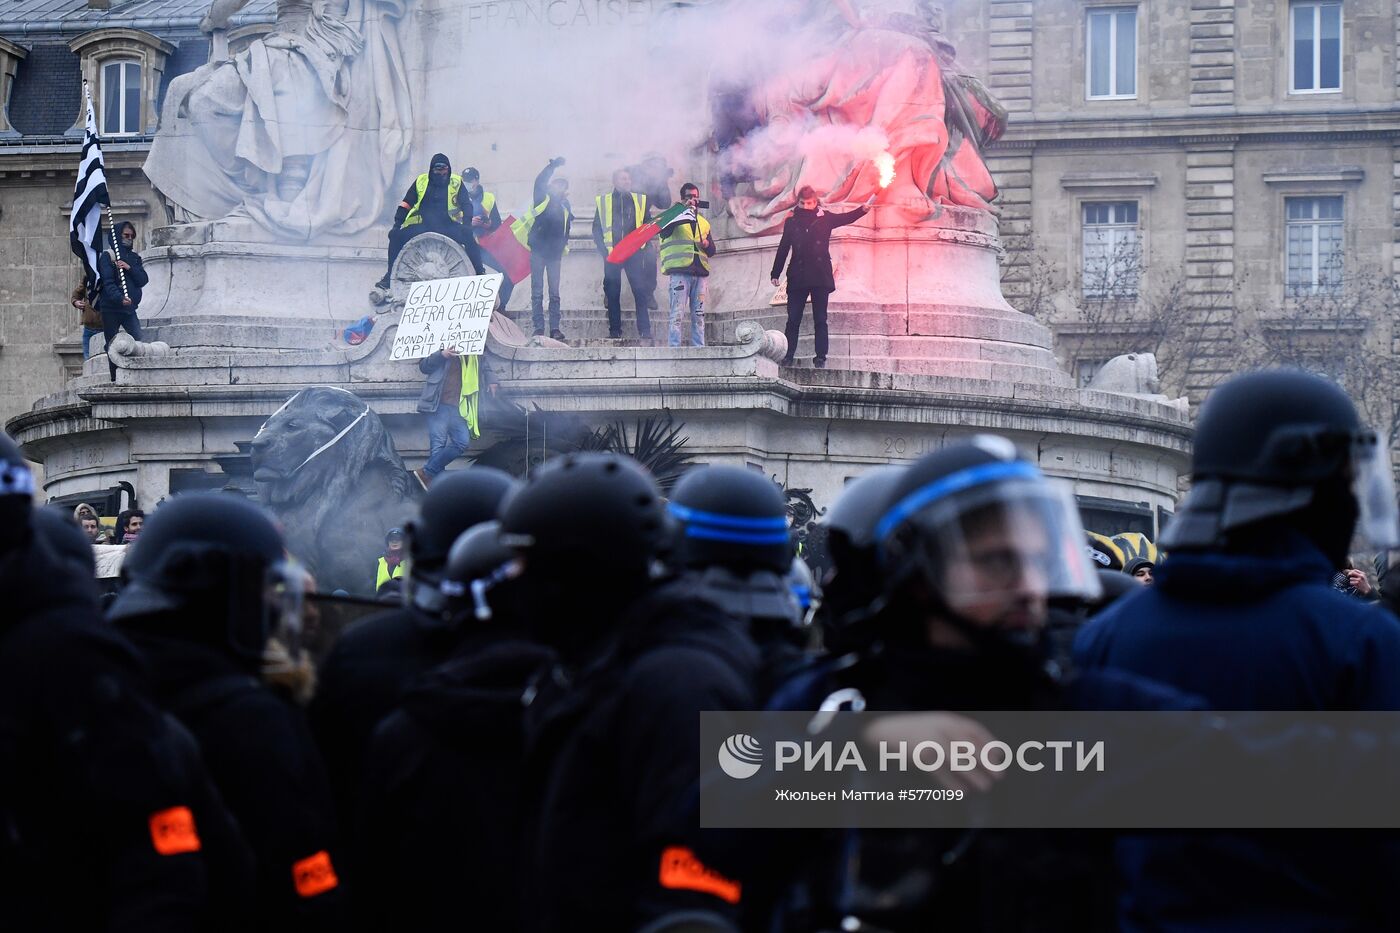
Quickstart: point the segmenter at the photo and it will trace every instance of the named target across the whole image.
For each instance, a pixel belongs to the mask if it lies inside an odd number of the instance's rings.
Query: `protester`
[[[643,341],[652,340],[649,309],[654,298],[655,274],[653,269],[648,281],[647,256],[639,252],[620,265],[607,262],[606,257],[615,244],[624,237],[643,226],[649,219],[650,208],[646,195],[633,192],[631,174],[624,168],[613,173],[613,188],[611,192],[596,196],[592,235],[597,249],[603,256],[603,283],[608,318],[610,339],[622,338],[621,297],[622,277],[625,271],[635,302],[638,337]]]
[[[829,296],[836,288],[829,248],[830,235],[834,229],[853,223],[865,215],[874,203],[874,195],[863,205],[852,211],[839,214],[828,212],[820,203],[812,186],[804,186],[797,191],[798,204],[786,221],[771,274],[772,284],[777,287],[786,264],[787,270],[787,303],[788,317],[785,329],[788,347],[782,365],[791,366],[794,362],[802,318],[807,301],[811,299],[815,336],[814,367],[825,368],[828,350],[827,308]]]
[[[641,162],[625,167],[633,181],[634,190],[644,195],[654,212],[664,211],[672,205],[671,190],[671,178],[676,174],[663,156],[656,152],[646,153]],[[655,292],[657,283],[658,257],[655,243],[647,243],[638,255],[643,258],[643,274],[645,278],[650,310],[658,310]]]
[[[109,611],[109,619],[135,641],[153,677],[157,697],[195,736],[215,783],[256,856],[258,877],[257,929],[278,931],[343,930],[349,921],[347,892],[337,873],[339,853],[329,782],[302,712],[263,683],[265,651],[273,638],[294,658],[299,658],[303,574],[284,560],[284,542],[269,516],[249,501],[212,492],[180,495],[160,509],[126,565],[130,581]]]
[[[532,320],[535,336],[544,336],[545,324],[543,299],[547,274],[549,295],[549,337],[562,341],[567,339],[560,329],[560,274],[563,255],[568,251],[567,243],[573,219],[572,209],[568,197],[568,180],[553,173],[566,162],[562,157],[556,157],[549,162],[534,180],[532,207],[513,229],[517,237],[522,239],[531,251],[531,284]]]
[[[709,221],[700,214],[700,190],[693,182],[681,187],[681,200],[688,205],[688,210],[662,231],[660,258],[662,269],[669,277],[669,347],[680,347],[680,315],[683,309],[688,309],[691,346],[705,346],[704,305],[706,280],[710,272],[709,261],[715,252]]]
[[[82,347],[84,361],[91,356],[91,338],[103,332],[102,318],[100,313],[88,297],[86,283],[80,282],[74,289],[70,297],[70,304],[79,311],[82,330]]]
[[[470,447],[471,441],[480,435],[480,390],[484,386],[493,397],[499,388],[484,355],[464,355],[453,349],[443,349],[422,360],[418,368],[426,377],[417,407],[418,412],[428,415],[429,455],[422,467],[414,470],[414,474],[424,489]]]
[[[493,232],[500,228],[502,221],[497,205],[496,193],[485,190],[480,180],[480,171],[474,167],[468,167],[462,174],[462,183],[471,201],[472,217],[470,224],[473,237],[479,241],[482,236]],[[506,312],[514,286],[509,275],[504,273],[503,267],[489,251],[483,248],[480,252],[482,263],[486,268],[502,273],[498,311]]]
[[[40,516],[32,507],[34,480],[14,441],[0,433],[0,518],[7,531],[0,539],[0,584],[7,594],[6,611],[0,615],[0,815],[1,915],[5,929],[74,932],[97,930],[172,933],[210,929],[237,916],[236,904],[251,892],[251,876],[235,877],[240,854],[230,819],[216,797],[190,736],[154,707],[138,657],[123,637],[100,621],[89,553],[85,573],[59,557],[65,550],[84,549],[76,531],[59,515]],[[55,527],[66,530],[72,544],[53,547],[49,536]]]
[[[452,173],[450,161],[446,155],[438,153],[431,158],[429,171],[420,175],[406,192],[396,212],[393,227],[389,232],[388,263],[385,275],[375,286],[382,290],[388,289],[395,262],[402,249],[413,237],[425,233],[436,233],[449,237],[464,248],[477,275],[485,273],[480,250],[469,224],[464,221],[468,211],[474,211],[469,193],[464,191],[462,179]]]
[[[1151,586],[1154,582],[1155,562],[1143,557],[1130,559],[1124,569],[1125,572],[1143,586]]]
[[[697,822],[682,815],[698,776],[699,711],[752,709],[757,653],[743,629],[682,583],[660,587],[652,582],[652,566],[666,542],[666,518],[654,480],[632,460],[612,454],[583,453],[555,458],[533,472],[528,485],[503,506],[500,540],[524,561],[520,588],[529,634],[555,651],[559,662],[532,682],[526,711],[527,811],[533,814],[525,842],[527,929],[545,931],[566,929],[635,930],[679,912],[734,913],[738,897],[731,881],[717,888],[701,866],[692,872],[669,872],[671,862],[694,854]],[[627,892],[620,897],[599,896],[599,892]]]
[[[404,572],[403,561],[406,555],[404,549],[404,534],[402,528],[392,528],[385,535],[385,552],[377,560],[375,584],[375,590],[377,594],[390,580],[402,577]]]
[[[1109,609],[1083,628],[1075,643],[1081,665],[1134,672],[1200,695],[1220,710],[1400,710],[1400,622],[1379,607],[1343,596],[1328,584],[1343,565],[1356,530],[1375,548],[1395,547],[1399,530],[1389,456],[1374,434],[1362,426],[1352,402],[1333,383],[1298,371],[1277,370],[1237,376],[1211,392],[1198,415],[1190,490],[1160,542],[1172,555],[1158,570],[1155,585]],[[1376,918],[1394,914],[1387,902],[1395,871],[1387,867],[1391,842],[1380,836],[1309,834],[1304,837],[1219,834],[1145,836],[1120,843],[1118,864],[1126,886],[1118,919],[1123,929],[1369,929]],[[1374,885],[1353,883],[1378,871]]]
[[[99,291],[97,301],[109,358],[111,380],[115,383],[117,367],[110,359],[111,342],[123,327],[134,340],[142,340],[142,330],[138,314],[143,289],[149,280],[140,255],[135,251],[136,229],[132,223],[125,221],[117,225],[118,239],[111,252],[104,251],[98,254]]]
[[[89,543],[95,545],[107,543],[105,535],[100,526],[100,519],[95,509],[87,503],[81,503],[74,509],[73,516]]]
[[[399,606],[358,621],[343,631],[321,665],[319,689],[309,711],[312,727],[330,771],[340,812],[347,827],[354,813],[359,772],[368,740],[379,720],[394,709],[409,681],[446,660],[462,635],[456,625],[441,617],[439,585],[449,550],[457,536],[472,526],[495,517],[500,503],[517,485],[507,474],[487,467],[475,467],[443,477],[425,495],[419,516],[406,526],[409,571],[399,582],[408,589]]]
[[[122,545],[134,543],[142,532],[145,520],[145,512],[139,508],[120,511],[116,520],[113,537],[113,543]]]

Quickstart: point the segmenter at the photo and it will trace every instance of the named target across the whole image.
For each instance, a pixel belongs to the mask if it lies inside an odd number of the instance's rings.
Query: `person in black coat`
[[[142,297],[142,290],[149,280],[140,255],[135,251],[136,229],[130,222],[123,222],[117,226],[118,238],[111,253],[104,251],[98,254],[99,291],[96,303],[102,319],[104,337],[108,351],[111,377],[114,382],[117,366],[110,360],[110,344],[122,327],[136,340],[142,340],[142,331],[137,311]]]
[[[215,854],[233,831],[188,735],[153,704],[135,652],[122,636],[100,622],[96,584],[64,561],[32,509],[33,480],[12,440],[0,433],[0,518],[8,532],[0,541],[0,585],[7,594],[6,609],[0,616],[0,827],[0,925],[8,930],[83,931],[188,931],[218,929],[213,920],[252,888],[245,861],[242,884]]]
[[[125,564],[131,580],[111,608],[108,618],[132,638],[149,666],[158,700],[194,734],[212,777],[257,859],[256,929],[270,931],[342,931],[349,921],[347,889],[338,875],[339,846],[330,785],[302,711],[261,681],[261,674],[273,672],[264,660],[275,637],[282,657],[299,658],[297,608],[305,580],[283,564],[284,544],[271,519],[252,502],[227,495],[208,493],[179,496],[160,509]]]
[[[839,214],[826,211],[820,204],[812,186],[803,186],[798,192],[798,205],[785,223],[771,275],[772,284],[778,287],[783,269],[787,265],[787,301],[788,317],[785,329],[788,348],[782,365],[793,365],[804,308],[810,296],[812,305],[815,334],[814,366],[825,368],[828,349],[827,308],[829,295],[836,289],[829,247],[830,233],[835,229],[855,222],[866,214],[874,202],[874,196],[856,210]]]

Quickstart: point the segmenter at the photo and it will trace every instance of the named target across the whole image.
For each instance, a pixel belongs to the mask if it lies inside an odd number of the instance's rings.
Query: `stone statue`
[[[955,47],[942,33],[943,9],[927,0],[882,0],[863,12],[853,0],[808,0],[796,14],[818,24],[834,10],[839,14],[816,33],[831,38],[798,69],[784,67],[746,92],[753,129],[728,145],[720,157],[721,175],[739,181],[728,203],[739,226],[749,234],[776,230],[794,204],[797,188],[811,184],[825,202],[856,204],[878,194],[881,221],[919,223],[936,217],[943,203],[988,211],[997,191],[980,152],[1004,131],[1006,112],[977,79],[956,72]],[[882,178],[881,158],[892,162],[893,178]]]
[[[402,525],[410,517],[421,489],[409,472],[377,414],[362,399],[347,390],[320,385],[299,391],[263,424],[251,445],[251,459],[260,499],[283,525],[288,551],[307,566],[324,593],[344,588],[349,593],[371,595],[374,589],[374,570],[388,529]]]
[[[1189,407],[1189,400],[1184,397],[1173,400],[1160,392],[1161,387],[1155,353],[1130,353],[1114,357],[1106,362],[1095,374],[1086,388],[1090,390],[1130,396],[1163,403],[1185,412]]]
[[[177,221],[204,221],[243,216],[282,240],[307,241],[324,234],[354,234],[379,221],[398,167],[408,157],[413,126],[412,101],[397,30],[409,0],[278,0],[275,29],[230,60],[213,61],[172,81],[163,106],[161,124],[144,170],[169,205]],[[221,29],[248,0],[215,0],[203,25],[210,31]]]

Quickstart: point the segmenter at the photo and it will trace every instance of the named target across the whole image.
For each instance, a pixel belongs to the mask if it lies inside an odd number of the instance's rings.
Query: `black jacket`
[[[645,201],[641,218],[636,217],[636,203],[633,196],[645,196],[641,191],[620,193],[615,188],[603,196],[605,200],[613,199],[612,229],[614,246],[623,238],[646,223],[652,214],[652,205],[649,199]],[[603,214],[600,212],[595,214],[591,231],[595,246],[605,257],[610,250],[606,247],[605,232],[603,226]]]
[[[0,617],[0,879],[0,928],[19,931],[189,931],[212,928],[231,897],[246,897],[251,885],[247,862],[231,861],[228,871],[215,855],[233,827],[217,800],[190,737],[151,702],[136,653],[122,637],[99,621],[95,590],[88,581],[64,576],[52,554],[32,541],[0,551],[0,585],[7,594],[5,612]],[[158,852],[151,822],[160,814],[176,815],[184,807],[193,815],[199,849]]]
[[[450,662],[420,678],[408,691],[401,707],[382,721],[370,744],[365,763],[356,846],[356,918],[365,931],[471,929],[517,931],[521,925],[519,884],[524,870],[522,846],[523,693],[533,673],[550,660],[550,651],[528,641],[491,636],[477,638]]]
[[[797,207],[786,221],[771,274],[771,278],[779,278],[791,252],[791,262],[787,267],[788,288],[809,289],[830,293],[836,290],[829,246],[831,232],[835,229],[856,222],[869,211],[863,206],[853,211],[839,214],[829,212],[822,208],[812,212]]]
[[[98,311],[136,311],[140,305],[143,288],[150,282],[140,255],[134,251],[121,247],[120,252],[122,260],[129,264],[131,268],[123,272],[131,305],[123,305],[124,296],[117,268],[110,252],[104,250],[98,254],[98,269],[100,285],[97,303]]]
[[[536,216],[528,237],[528,244],[531,250],[540,252],[542,256],[552,259],[560,257],[566,247],[573,218],[572,208],[567,198],[553,198],[548,191],[548,185],[557,167],[552,161],[539,174],[534,182],[532,208],[549,199],[549,204]]]
[[[381,720],[399,705],[410,681],[446,660],[457,642],[455,633],[422,625],[411,608],[398,608],[366,618],[350,626],[340,635],[318,670],[318,689],[308,711],[311,725],[331,777],[343,826],[352,825],[361,771],[370,739]]]
[[[535,822],[529,834],[528,930],[633,930],[666,913],[685,910],[733,912],[738,905],[711,894],[660,885],[663,860],[681,850],[698,848],[699,831],[690,804],[698,776],[699,713],[703,710],[752,709],[757,652],[740,626],[682,583],[654,589],[628,609],[616,632],[589,663],[573,673],[555,665],[538,677],[526,716],[528,805]]]
[[[210,773],[258,860],[258,929],[273,931],[341,930],[348,921],[348,897],[339,870],[339,850],[330,788],[322,762],[301,711],[260,683],[220,649],[169,635],[180,625],[173,617],[123,619],[152,673],[157,699],[195,735]],[[335,883],[322,871],[328,861]]]

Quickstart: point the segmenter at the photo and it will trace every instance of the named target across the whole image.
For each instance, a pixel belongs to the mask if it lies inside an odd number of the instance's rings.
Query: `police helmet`
[[[587,452],[566,455],[548,461],[536,471],[527,484],[504,505],[501,515],[501,542],[526,558],[526,574],[545,567],[549,573],[565,573],[574,577],[596,575],[599,584],[613,586],[645,580],[651,575],[652,564],[668,537],[668,522],[655,481],[634,459],[613,453]]]
[[[1010,440],[990,435],[980,435],[924,456],[908,467],[883,510],[875,532],[888,591],[905,590],[913,583],[919,595],[950,620],[993,615],[1022,601],[1072,597],[1088,600],[1099,594],[1099,584],[1084,550],[1085,535],[1069,488],[1050,482],[1034,464],[1020,458]]]
[[[452,546],[437,589],[441,595],[440,614],[444,621],[457,626],[472,618],[481,621],[493,620],[499,607],[490,598],[493,590],[517,578],[521,571],[521,563],[514,553],[500,541],[500,522],[493,520],[476,525],[461,534]]]
[[[1356,520],[1354,526],[1366,544],[1375,548],[1400,546],[1400,522],[1388,453],[1374,432],[1362,426],[1354,404],[1340,388],[1326,379],[1297,370],[1275,369],[1236,376],[1212,392],[1203,405],[1198,418],[1192,460],[1192,488],[1160,542],[1166,549],[1211,547],[1223,544],[1228,533],[1271,518],[1296,514],[1316,504],[1341,484],[1347,484]],[[1347,542],[1333,545],[1344,551]]]
[[[143,618],[179,612],[182,635],[222,647],[244,662],[260,663],[267,641],[275,636],[294,656],[300,649],[302,601],[307,575],[285,557],[283,540],[271,517],[249,500],[217,493],[189,493],[174,497],[155,511],[124,563],[123,572],[130,580],[108,612],[111,620],[119,624],[136,624]]]
[[[672,558],[678,568],[693,569],[720,565],[742,572],[765,569],[781,575],[789,571],[793,557],[793,544],[787,523],[785,498],[777,486],[763,475],[747,469],[727,466],[701,466],[687,472],[674,489],[667,509],[679,525]]]

